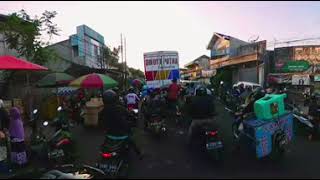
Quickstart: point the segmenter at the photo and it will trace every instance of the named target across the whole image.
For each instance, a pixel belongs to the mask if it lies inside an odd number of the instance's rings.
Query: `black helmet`
[[[196,95],[199,96],[203,96],[207,94],[207,92],[205,88],[203,87],[201,87],[196,90]]]
[[[103,94],[103,103],[106,104],[113,104],[117,102],[117,94],[112,90],[106,90]]]
[[[254,96],[256,98],[254,99],[259,99],[265,96],[266,94],[265,90],[262,88],[257,88],[257,89]]]
[[[134,88],[132,87],[130,87],[128,91],[130,93],[134,93]]]

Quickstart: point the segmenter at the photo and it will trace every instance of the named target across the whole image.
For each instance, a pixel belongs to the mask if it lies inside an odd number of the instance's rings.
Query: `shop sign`
[[[282,70],[284,71],[282,72],[302,72],[308,70],[310,67],[310,65],[308,61],[300,60],[302,61],[290,61],[286,63]]]
[[[292,85],[310,85],[310,76],[308,75],[293,75],[292,78]]]
[[[320,75],[315,75],[314,77],[314,81],[320,82]]]

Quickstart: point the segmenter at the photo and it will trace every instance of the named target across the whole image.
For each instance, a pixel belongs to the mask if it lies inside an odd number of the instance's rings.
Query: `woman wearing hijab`
[[[23,123],[21,117],[19,109],[17,107],[13,107],[10,111],[10,121],[9,130],[11,141],[11,162],[20,166],[25,165],[27,162],[27,157],[25,144],[24,139],[25,138],[24,131]]]

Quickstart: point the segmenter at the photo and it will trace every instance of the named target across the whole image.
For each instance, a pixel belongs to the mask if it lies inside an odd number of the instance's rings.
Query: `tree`
[[[9,48],[17,51],[20,57],[25,57],[29,61],[39,64],[44,64],[47,60],[55,58],[55,53],[51,50],[44,47],[50,43],[45,41],[41,40],[41,36],[45,34],[49,36],[50,41],[53,35],[59,35],[57,25],[52,22],[52,19],[57,15],[57,11],[45,11],[41,17],[37,17],[31,18],[23,9],[20,11],[9,15],[5,21],[0,23],[0,31],[4,36],[6,44],[8,44]]]

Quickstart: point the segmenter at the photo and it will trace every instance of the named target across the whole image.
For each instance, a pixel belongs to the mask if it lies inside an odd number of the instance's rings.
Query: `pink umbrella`
[[[30,70],[34,71],[43,70],[48,70],[48,68],[32,63],[25,60],[20,59],[13,56],[0,56],[0,69],[3,70]]]

